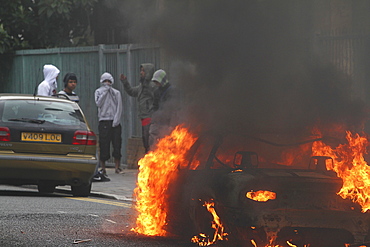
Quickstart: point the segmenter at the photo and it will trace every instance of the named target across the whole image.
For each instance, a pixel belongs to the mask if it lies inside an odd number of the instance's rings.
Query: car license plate
[[[22,141],[39,142],[48,142],[59,143],[62,141],[61,134],[49,133],[38,133],[22,132],[21,135],[21,139]]]

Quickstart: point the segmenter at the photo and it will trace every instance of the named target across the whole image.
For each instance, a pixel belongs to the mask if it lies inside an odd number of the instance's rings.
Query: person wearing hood
[[[168,102],[175,97],[173,88],[170,82],[168,81],[166,72],[162,69],[158,69],[153,75],[152,81],[158,88],[154,93],[153,111],[152,120],[149,131],[149,143],[152,150],[153,147],[162,136],[168,134],[171,125],[171,121],[173,117],[174,109],[171,108],[167,102]],[[171,106],[175,106],[172,103]]]
[[[127,94],[133,97],[137,97],[138,107],[138,117],[140,118],[142,127],[142,135],[143,143],[145,150],[146,154],[149,150],[150,146],[149,145],[149,130],[151,122],[152,112],[153,114],[154,91],[156,88],[151,84],[151,80],[153,76],[154,72],[154,65],[150,63],[144,63],[140,65],[140,82],[138,86],[132,87],[128,81],[126,76],[123,74],[120,75],[120,79],[123,84],[125,90]]]
[[[42,96],[51,96],[56,94],[57,85],[57,81],[56,81],[60,72],[60,70],[55,66],[50,64],[46,64],[43,68],[44,80],[39,84],[37,92],[37,95]]]
[[[77,85],[77,78],[75,74],[73,73],[67,73],[64,78],[63,81],[64,85],[64,89],[59,92],[58,94],[61,94],[66,95],[66,96],[69,100],[74,101],[77,103],[79,102],[79,98],[77,94],[74,91]]]
[[[110,73],[106,72],[101,75],[100,80],[101,86],[95,90],[95,101],[98,108],[98,116],[99,122],[98,126],[99,134],[100,162],[103,174],[106,175],[106,168],[105,163],[110,157],[110,145],[112,142],[113,149],[112,156],[114,157],[115,167],[115,173],[121,173],[122,169],[120,168],[121,150],[122,141],[121,132],[122,132],[120,123],[121,119],[122,109],[122,104],[121,93],[117,90],[112,87],[114,83],[114,79]]]
[[[153,74],[153,78],[150,80],[158,87],[158,91],[157,89],[154,94],[153,111],[156,111],[162,107],[163,103],[167,101],[171,98],[172,94],[171,92],[173,88],[172,87],[171,83],[168,81],[166,72],[164,70],[160,69]]]

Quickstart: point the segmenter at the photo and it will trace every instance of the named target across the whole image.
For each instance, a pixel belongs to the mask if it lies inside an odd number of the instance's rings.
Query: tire
[[[53,185],[45,183],[41,183],[37,185],[38,187],[39,194],[40,193],[53,193],[55,190],[55,185]]]
[[[78,197],[88,197],[90,194],[92,185],[90,182],[88,185],[72,186],[71,187],[72,192],[73,196]]]

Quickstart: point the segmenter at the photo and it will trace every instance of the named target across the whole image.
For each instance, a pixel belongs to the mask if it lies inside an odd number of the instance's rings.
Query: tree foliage
[[[10,52],[18,49],[33,48],[45,48],[63,46],[86,45],[91,45],[92,41],[90,31],[90,18],[93,12],[93,9],[98,0],[5,0],[0,0],[1,7],[0,10],[0,54]]]

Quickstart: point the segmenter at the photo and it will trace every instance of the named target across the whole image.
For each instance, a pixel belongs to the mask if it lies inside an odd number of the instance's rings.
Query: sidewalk
[[[138,169],[123,169],[124,174],[116,174],[114,168],[108,167],[106,169],[108,177],[111,180],[107,182],[93,182],[92,184],[91,195],[94,196],[126,201],[133,201],[133,191],[136,186],[137,177]],[[70,186],[59,186],[55,189],[57,190],[70,191]]]
[[[108,197],[113,199],[120,200],[133,201],[133,191],[136,186],[137,179],[138,169],[123,169],[124,174],[116,174],[114,168],[107,167],[106,169],[108,177],[111,180],[107,182],[93,182],[92,185],[91,194],[97,196],[101,196]]]

